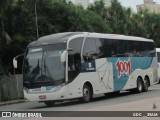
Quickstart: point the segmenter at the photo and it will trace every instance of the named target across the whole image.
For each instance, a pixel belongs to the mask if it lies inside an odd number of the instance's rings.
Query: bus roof
[[[129,40],[140,41],[144,41],[153,42],[153,40],[140,37],[130,36],[121,35],[113,34],[107,34],[97,33],[81,32],[65,32],[63,33],[58,33],[45,36],[41,37],[37,40],[29,44],[29,47],[43,45],[51,44],[62,43],[66,43],[69,38],[77,35],[80,35],[88,37],[101,38],[122,40]]]
[[[83,36],[83,32],[66,32],[62,33],[58,33],[45,36],[41,37],[37,40],[32,42],[32,43],[29,44],[29,48],[31,46],[36,46],[50,44],[63,43],[67,42],[68,39],[73,36],[76,35],[82,34]]]

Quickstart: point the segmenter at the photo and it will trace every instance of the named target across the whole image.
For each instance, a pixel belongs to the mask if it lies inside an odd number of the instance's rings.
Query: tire
[[[54,106],[55,104],[55,102],[53,101],[45,101],[47,102],[43,102],[48,106]]]
[[[148,78],[145,78],[143,84],[143,92],[149,91],[148,90],[149,84],[149,82]]]
[[[83,93],[82,102],[87,103],[91,101],[92,97],[92,92],[90,87],[86,84],[83,86]]]
[[[136,92],[139,93],[143,92],[143,85],[144,87],[143,82],[141,78],[137,78],[137,85]]]

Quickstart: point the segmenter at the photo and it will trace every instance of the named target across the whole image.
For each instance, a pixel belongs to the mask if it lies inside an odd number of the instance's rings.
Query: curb
[[[0,106],[2,106],[12,104],[22,103],[26,101],[23,99],[19,99],[21,100],[14,100],[8,101],[0,102]]]

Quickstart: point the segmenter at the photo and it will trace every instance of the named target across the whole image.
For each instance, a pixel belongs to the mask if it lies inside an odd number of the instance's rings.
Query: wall
[[[20,74],[17,75],[3,76],[0,77],[0,101],[5,101],[10,100],[19,99],[23,98],[23,76]]]

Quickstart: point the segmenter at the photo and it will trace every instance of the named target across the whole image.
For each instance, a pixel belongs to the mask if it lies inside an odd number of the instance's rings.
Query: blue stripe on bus
[[[113,68],[113,72],[114,86],[114,91],[119,91],[123,89],[127,82],[129,78],[129,75],[136,69],[144,69],[142,70],[149,68],[152,62],[152,57],[132,57],[134,58],[130,57],[131,58],[125,57],[120,58],[114,57],[116,58],[107,58],[107,61],[112,63]]]

